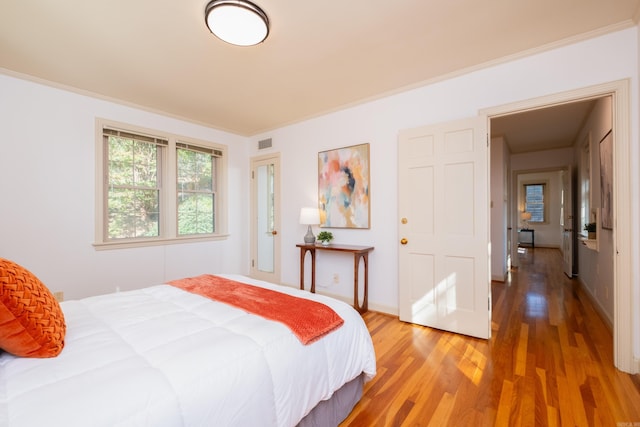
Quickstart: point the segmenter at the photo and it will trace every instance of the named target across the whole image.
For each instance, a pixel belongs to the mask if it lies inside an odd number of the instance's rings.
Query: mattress
[[[370,335],[360,315],[347,304],[324,296],[235,275],[220,275],[231,279],[318,301],[329,306],[345,320],[342,326],[314,343],[304,346],[286,326],[166,284],[135,290],[61,303],[67,325],[65,347],[58,357],[47,359],[20,358],[0,352],[0,425],[15,426],[210,426],[294,426],[320,402],[329,399],[335,391],[362,374],[369,380],[376,374],[375,355]]]

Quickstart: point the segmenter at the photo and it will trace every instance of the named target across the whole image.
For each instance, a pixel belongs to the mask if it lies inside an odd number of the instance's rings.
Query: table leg
[[[306,253],[310,251],[311,257],[311,285],[310,292],[315,293],[315,248],[310,248],[300,247],[300,289],[304,290],[305,286],[304,285],[304,264]]]
[[[316,268],[316,264],[315,259],[316,253],[315,249],[310,249],[311,257],[311,287],[310,291],[311,293],[315,293],[315,284],[316,272],[315,274]]]
[[[300,250],[300,290],[304,290],[304,261],[306,253],[306,249],[301,247]]]
[[[361,254],[354,254],[354,307],[357,311],[361,313],[365,313],[368,309],[368,253]],[[364,289],[363,302],[361,307],[360,305],[358,292],[359,286],[359,267],[360,257],[362,257],[364,264]]]

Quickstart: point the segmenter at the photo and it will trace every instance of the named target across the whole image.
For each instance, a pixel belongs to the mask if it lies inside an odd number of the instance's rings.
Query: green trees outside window
[[[178,235],[184,235],[214,233],[214,207],[215,201],[213,172],[215,159],[210,153],[195,151],[189,149],[177,148],[177,170],[178,176],[177,180],[178,196]]]
[[[107,193],[108,239],[115,239],[149,237],[159,236],[160,230],[160,191],[158,166],[161,159],[161,146],[153,143],[115,136],[108,136],[108,189]]]
[[[172,234],[179,236],[205,235],[215,233],[216,179],[216,164],[223,152],[215,149],[176,142],[170,146],[175,148],[175,164],[169,165],[166,158],[170,145],[168,140],[116,130],[103,129],[106,175],[104,185],[106,208],[106,238],[110,241],[165,237]],[[175,231],[168,233],[162,230],[164,222],[168,217],[175,218]],[[167,179],[176,180],[175,192],[166,186]],[[170,212],[175,209],[175,215]]]

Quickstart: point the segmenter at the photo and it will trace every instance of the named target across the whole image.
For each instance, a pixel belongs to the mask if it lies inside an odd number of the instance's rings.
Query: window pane
[[[190,193],[178,192],[178,234],[182,235],[195,234],[206,234],[214,232],[214,215],[213,210],[214,202],[214,198],[213,194],[208,194]]]
[[[544,184],[535,184],[533,185],[525,185],[525,210],[531,213],[531,218],[529,222],[545,222],[544,213]]]
[[[159,190],[145,190],[114,188],[108,192],[108,239],[114,239],[144,237],[154,237],[159,235]]]
[[[109,150],[108,157],[109,185],[126,185],[133,182],[133,158],[132,154],[133,146],[133,141],[119,138],[109,137],[108,142],[108,146]]]
[[[109,137],[108,143],[109,149],[108,157],[109,185],[124,186],[132,186],[157,188],[158,164],[158,151],[161,148],[154,144],[116,137]]]
[[[134,180],[135,185],[139,187],[149,187],[153,188],[157,187],[157,150],[160,148],[154,144],[135,142],[133,147]]]
[[[213,157],[209,154],[182,149],[178,149],[178,189],[184,191],[213,191],[212,180],[212,163]]]

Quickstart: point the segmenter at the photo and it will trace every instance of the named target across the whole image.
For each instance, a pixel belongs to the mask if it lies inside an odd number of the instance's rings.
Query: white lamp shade
[[[530,212],[525,211],[521,213],[521,219],[526,221],[530,220],[532,216],[531,212]]]
[[[240,46],[249,46],[257,44],[265,40],[269,32],[268,19],[265,13],[258,7],[249,1],[241,0],[216,0],[209,3],[206,9],[206,23],[211,32],[223,41]]]
[[[299,220],[299,224],[310,225],[316,225],[320,224],[320,216],[318,208],[305,207],[301,208]]]

